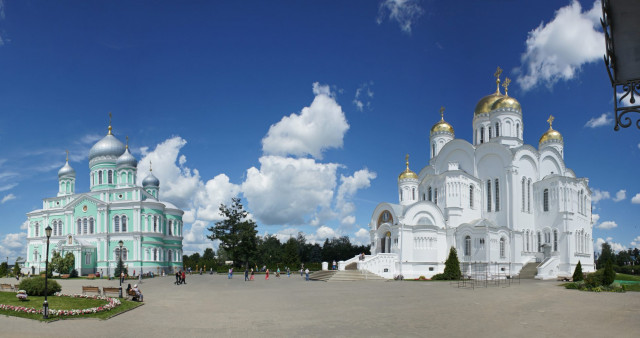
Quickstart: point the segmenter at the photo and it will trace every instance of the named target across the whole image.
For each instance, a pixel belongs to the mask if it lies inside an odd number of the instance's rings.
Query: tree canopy
[[[244,210],[239,198],[233,198],[230,208],[223,204],[220,205],[219,210],[220,215],[224,217],[224,219],[215,223],[215,226],[207,228],[213,234],[206,236],[211,240],[220,240],[219,247],[224,249],[236,266],[240,266],[243,263],[248,264],[249,260],[255,253],[257,249],[257,226],[254,221],[248,218],[248,212]]]

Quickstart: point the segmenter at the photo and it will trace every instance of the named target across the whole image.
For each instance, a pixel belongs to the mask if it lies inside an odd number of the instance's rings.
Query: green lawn
[[[49,296],[48,298],[49,308],[59,310],[86,309],[105,305],[109,302],[103,300],[67,297]],[[54,320],[72,318],[92,318],[107,319],[115,315],[142,305],[142,303],[124,300],[121,300],[121,305],[109,311],[104,311],[93,314],[88,314],[77,316],[67,316],[53,317],[48,320]],[[22,301],[16,298],[16,293],[12,292],[0,292],[0,304],[28,307],[37,309],[41,309],[45,297],[39,296],[29,296],[28,300]],[[41,314],[31,314],[0,309],[0,315],[14,316],[39,320],[43,320]]]
[[[632,281],[640,281],[640,276],[631,275],[625,274],[617,273],[615,279],[615,280]]]

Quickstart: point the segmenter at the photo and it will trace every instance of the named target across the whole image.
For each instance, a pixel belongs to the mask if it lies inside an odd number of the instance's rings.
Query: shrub
[[[448,278],[444,273],[440,273],[431,277],[432,280],[448,280],[451,278]]]
[[[575,269],[573,276],[573,280],[574,282],[581,281],[584,279],[583,272],[582,274],[581,262],[579,261]]]
[[[603,285],[607,286],[614,282],[616,273],[613,269],[613,265],[610,259],[605,264],[604,272],[602,281]]]
[[[33,296],[44,296],[45,292],[45,279],[42,277],[33,277],[29,278],[23,279],[19,285],[19,289],[26,291],[28,295]],[[54,280],[48,280],[47,285],[47,294],[52,295],[57,292],[61,292],[61,285]]]
[[[449,255],[445,263],[445,268],[443,274],[445,278],[443,279],[451,280],[455,280],[459,279],[461,275],[460,266],[458,258],[456,249],[453,247],[451,247]]]
[[[69,277],[71,278],[75,278],[78,277],[78,273],[76,269],[73,269],[71,272]]]
[[[588,288],[591,288],[599,286],[603,284],[603,275],[604,271],[602,269],[592,273],[588,274],[584,279],[585,286]]]

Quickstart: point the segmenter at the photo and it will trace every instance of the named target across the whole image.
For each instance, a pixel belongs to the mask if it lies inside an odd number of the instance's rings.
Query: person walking
[[[288,267],[286,268],[287,274],[287,276],[290,277],[290,268]]]
[[[253,268],[251,268],[250,279],[250,281],[253,281],[254,279],[254,272],[255,272]]]
[[[268,280],[269,278],[269,270],[267,267],[266,271],[265,280]]]
[[[276,277],[279,278],[280,276],[280,270],[278,266],[276,273]]]
[[[182,281],[180,281],[184,284],[188,284],[186,282],[186,274],[184,270],[182,270],[181,275]]]
[[[233,272],[233,268],[230,268],[228,271],[228,279],[232,279]]]
[[[309,270],[307,267],[305,271],[306,277],[306,281],[309,281]]]
[[[249,272],[247,267],[245,267],[244,276],[245,277],[244,280],[247,281],[249,280]]]

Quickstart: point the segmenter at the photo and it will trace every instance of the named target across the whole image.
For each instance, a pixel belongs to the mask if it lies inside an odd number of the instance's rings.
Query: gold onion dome
[[[399,176],[398,180],[413,179],[418,179],[418,175],[416,173],[409,169],[409,156],[407,153],[406,158],[406,170],[402,172]]]
[[[447,132],[453,134],[454,134],[454,130],[452,126],[443,119],[444,106],[443,108],[442,106],[440,110],[441,116],[441,120],[434,124],[430,131],[430,134],[433,135],[434,133],[443,132]]]
[[[541,137],[538,144],[542,144],[551,141],[556,141],[563,142],[563,138],[561,134],[556,129],[555,131],[552,127],[552,123],[555,118],[553,116],[549,116],[551,117],[546,121],[549,123],[549,130],[546,131]]]
[[[497,88],[495,93],[488,95],[482,98],[477,104],[474,111],[474,116],[489,113],[493,109],[493,105],[499,100],[505,96],[501,94],[500,89],[500,76],[502,72],[502,68],[498,67],[494,75],[496,78],[496,84]]]
[[[504,96],[496,101],[494,103],[490,109],[493,110],[504,108],[510,108],[521,113],[521,106],[519,102],[515,98],[508,96],[508,87],[511,81],[508,77],[507,77],[502,85],[505,90]]]

